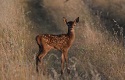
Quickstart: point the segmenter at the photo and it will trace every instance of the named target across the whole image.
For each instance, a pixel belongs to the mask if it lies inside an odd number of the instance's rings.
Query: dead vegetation
[[[93,2],[86,0],[79,0],[75,1],[69,0],[67,2],[63,1],[54,0],[52,3],[48,0],[10,0],[6,1],[4,0],[0,0],[1,5],[0,6],[0,44],[0,80],[60,80],[60,73],[60,63],[61,65],[60,58],[61,54],[57,51],[50,51],[48,55],[45,57],[44,61],[46,68],[46,77],[41,74],[37,75],[35,69],[35,57],[38,50],[37,45],[35,41],[35,36],[40,33],[40,34],[45,33],[61,34],[67,32],[67,27],[63,24],[62,17],[67,17],[69,21],[79,16],[80,18],[80,22],[77,26],[75,32],[76,30],[76,37],[75,41],[73,45],[69,51],[69,61],[71,72],[71,74],[67,76],[67,74],[64,75],[64,80],[68,79],[69,80],[84,80],[82,79],[89,80],[125,80],[125,75],[125,48],[123,47],[124,37],[124,23],[123,25],[124,19],[124,0],[114,0],[109,2],[106,0],[94,0],[93,5],[88,5]],[[114,25],[118,28],[118,26],[123,27],[123,31],[118,31],[121,32],[120,37],[117,36],[117,31],[111,33],[110,31]],[[109,7],[109,3],[112,3],[110,6],[110,16],[103,14]],[[101,7],[102,14],[95,14],[99,11],[98,7]],[[96,11],[93,11],[91,7],[96,5]],[[112,22],[108,23],[110,21],[114,19],[117,23]],[[118,39],[122,37],[122,41]],[[107,29],[108,26],[111,29]]]

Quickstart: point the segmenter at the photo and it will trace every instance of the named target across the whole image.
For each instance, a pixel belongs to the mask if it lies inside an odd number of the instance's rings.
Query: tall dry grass
[[[37,75],[35,69],[35,64],[34,66],[35,60],[32,56],[32,61],[29,61],[28,56],[32,55],[33,56],[36,54],[34,53],[35,54],[29,53],[28,54],[27,42],[31,40],[32,34],[29,30],[28,27],[28,23],[26,22],[25,13],[25,9],[27,6],[25,0],[10,0],[6,1],[4,0],[0,0],[0,29],[0,57],[0,80],[42,80],[46,80],[45,76],[41,75]],[[30,50],[29,52],[31,52]],[[31,58],[30,56],[29,58]]]
[[[110,32],[106,30],[104,25],[100,23],[102,23],[98,15],[97,16],[93,16],[88,6],[81,0],[74,1],[70,0],[66,2],[62,0],[63,1],[53,0],[55,1],[43,0],[30,0],[32,1],[26,0],[28,1],[22,0],[10,0],[6,1],[4,0],[0,0],[1,5],[0,6],[0,28],[1,26],[0,33],[0,53],[1,57],[0,58],[0,80],[58,80],[62,79],[66,80],[81,80],[85,79],[86,80],[124,80],[125,78],[124,74],[125,70],[125,64],[124,66],[125,61],[124,56],[125,58],[125,51],[124,47],[120,44],[117,38],[113,36]],[[48,75],[44,76],[41,74],[38,75],[35,70],[35,57],[37,53],[38,49],[37,45],[35,41],[35,36],[39,33],[51,33],[58,34],[65,33],[67,32],[67,28],[63,22],[62,17],[66,17],[68,20],[72,20],[79,16],[80,18],[80,22],[75,29],[76,31],[76,39],[74,43],[69,52],[69,66],[71,70],[71,74],[70,75],[64,74],[63,79],[60,75],[60,58],[61,54],[57,51],[52,51],[45,57],[44,61],[46,68],[47,74]]]

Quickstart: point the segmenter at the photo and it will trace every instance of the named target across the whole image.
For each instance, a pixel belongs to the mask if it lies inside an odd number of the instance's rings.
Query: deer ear
[[[67,24],[67,20],[64,16],[63,19],[63,20],[65,24]]]
[[[79,21],[79,17],[77,17],[74,22],[78,23]]]

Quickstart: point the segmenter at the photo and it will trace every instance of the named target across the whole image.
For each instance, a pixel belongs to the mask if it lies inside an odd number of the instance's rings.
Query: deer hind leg
[[[36,70],[38,73],[38,65],[40,61],[40,60],[38,56],[42,53],[43,49],[43,47],[39,45],[39,51],[37,55],[36,56]]]
[[[40,51],[40,52],[37,56],[37,63],[36,61],[37,67],[37,73],[38,71],[38,66],[40,62],[43,68],[43,62],[42,61],[43,59],[50,50],[52,48],[48,46],[47,48],[47,46],[43,46],[41,50]]]

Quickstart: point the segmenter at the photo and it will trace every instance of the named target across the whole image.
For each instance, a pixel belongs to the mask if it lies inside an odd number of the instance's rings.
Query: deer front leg
[[[68,67],[68,52],[67,50],[64,54],[64,56],[66,64],[67,73],[70,74],[70,71]]]
[[[69,75],[70,71],[68,68],[68,51],[63,51],[62,55],[61,66],[61,70],[62,68],[61,73],[62,75],[64,72],[64,62],[66,62],[66,66],[67,72]]]
[[[64,60],[65,62],[64,58],[64,54],[62,52],[61,61],[61,76],[64,72]]]

